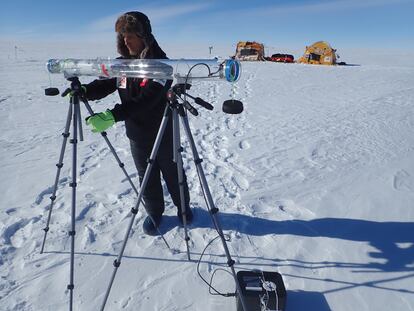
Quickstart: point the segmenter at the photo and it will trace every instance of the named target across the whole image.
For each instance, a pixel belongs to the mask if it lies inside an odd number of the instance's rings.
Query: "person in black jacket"
[[[88,118],[87,124],[91,126],[93,132],[100,132],[104,131],[116,122],[125,121],[126,134],[130,141],[131,151],[141,183],[147,166],[147,160],[150,156],[161,122],[166,105],[166,93],[172,81],[152,79],[132,78],[123,77],[100,80],[96,80],[85,86],[87,99],[94,100],[100,99],[118,90],[121,102],[112,109],[95,115]],[[173,160],[173,135],[171,117],[165,131],[143,197],[146,209],[154,222],[147,216],[143,224],[144,232],[150,235],[156,235],[164,210],[164,199],[160,176],[161,172],[174,204],[178,207],[177,215],[182,223],[181,205],[177,167]],[[115,27],[117,34],[117,48],[122,58],[167,59],[166,55],[153,36],[149,19],[145,14],[138,12],[127,12],[119,17],[116,22]],[[186,178],[184,173],[185,213],[187,223],[191,223],[193,215],[189,205],[189,193]]]

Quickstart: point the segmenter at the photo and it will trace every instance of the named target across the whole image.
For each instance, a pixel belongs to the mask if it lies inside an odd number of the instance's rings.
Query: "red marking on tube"
[[[108,78],[109,76],[109,74],[104,64],[101,64],[101,67],[103,74],[107,76]]]
[[[144,79],[140,82],[139,86],[140,84],[140,87],[145,87],[148,81],[148,79]]]

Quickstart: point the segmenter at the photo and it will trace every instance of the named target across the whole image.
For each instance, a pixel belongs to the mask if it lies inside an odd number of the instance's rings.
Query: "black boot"
[[[145,234],[152,236],[154,236],[158,234],[158,232],[157,228],[158,228],[161,222],[162,216],[154,216],[152,217],[155,223],[155,225],[149,216],[147,216],[144,221],[143,224],[143,230]]]

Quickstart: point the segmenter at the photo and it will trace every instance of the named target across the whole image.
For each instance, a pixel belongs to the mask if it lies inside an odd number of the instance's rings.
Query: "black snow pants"
[[[161,173],[174,204],[178,208],[177,215],[181,215],[181,205],[177,166],[173,159],[173,140],[171,118],[166,128],[148,180],[147,186],[143,194],[143,199],[148,213],[153,217],[157,217],[162,215],[165,209],[163,188],[161,182]],[[140,184],[142,182],[148,163],[155,140],[153,136],[150,140],[145,139],[138,141],[130,140],[131,151],[139,176]],[[188,210],[190,198],[188,186],[185,174],[183,170],[185,206]]]

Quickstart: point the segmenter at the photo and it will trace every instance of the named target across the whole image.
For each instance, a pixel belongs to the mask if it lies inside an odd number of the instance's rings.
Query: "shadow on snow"
[[[306,237],[322,237],[369,243],[377,251],[368,253],[372,258],[379,259],[384,259],[385,263],[374,262],[362,264],[343,264],[349,267],[375,269],[387,272],[404,271],[414,271],[414,222],[380,222],[356,219],[330,218],[326,218],[307,220],[287,220],[281,221],[265,219],[246,215],[227,213],[218,213],[218,218],[223,230],[234,230],[247,235],[254,236],[261,236],[273,234],[280,235],[294,235]],[[195,221],[193,225],[196,228],[212,228],[213,226],[208,211],[198,208],[195,211]],[[332,263],[324,262],[320,264],[326,264],[333,267]],[[169,230],[168,226],[170,221],[166,220],[167,229]],[[338,262],[338,266],[344,265]]]
[[[353,273],[370,272],[404,272],[414,271],[414,222],[380,222],[356,219],[326,218],[306,220],[285,220],[281,221],[264,219],[252,216],[230,213],[221,213],[217,213],[219,222],[223,230],[233,230],[250,236],[281,235],[295,235],[305,237],[321,237],[368,243],[377,250],[368,254],[374,259],[384,259],[384,262],[352,263],[322,261],[315,262],[291,259],[240,256],[236,255],[232,257],[239,259],[238,266],[276,266],[280,267],[288,266],[306,269],[339,268],[351,268]],[[287,311],[300,310],[309,305],[318,306],[318,310],[329,311],[330,307],[326,301],[324,294],[359,287],[371,287],[386,290],[414,294],[414,291],[399,289],[394,289],[380,284],[414,277],[414,273],[372,281],[360,283],[284,273],[283,276],[340,284],[340,287],[321,292],[293,291],[288,292]],[[200,208],[194,208],[194,221],[190,228],[192,230],[199,228],[213,228],[213,223],[207,210]],[[163,220],[160,229],[164,234],[178,225],[177,216],[163,216]],[[134,259],[179,262],[189,262],[185,259],[140,257],[124,255],[123,257]],[[77,254],[87,255],[110,256],[116,257],[116,254],[102,253],[85,253],[77,252]],[[224,254],[205,254],[224,258],[222,263],[214,263],[225,265],[226,259]],[[56,251],[49,251],[48,253],[67,253]],[[191,252],[192,256],[201,254],[196,252]],[[249,262],[243,263],[243,259]],[[204,260],[200,262],[209,262]]]

